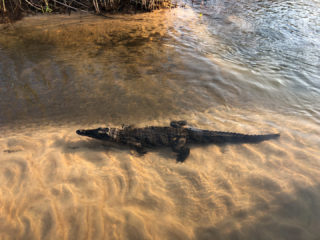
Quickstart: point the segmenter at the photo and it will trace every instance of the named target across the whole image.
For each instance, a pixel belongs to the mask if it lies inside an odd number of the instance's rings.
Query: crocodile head
[[[83,129],[75,131],[78,135],[85,136],[97,139],[105,140],[109,140],[110,138],[109,132],[109,128],[96,128],[98,129],[81,130]]]

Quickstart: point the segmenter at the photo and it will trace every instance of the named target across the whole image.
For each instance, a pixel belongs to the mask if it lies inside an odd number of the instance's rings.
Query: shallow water
[[[319,126],[320,64],[320,10],[318,1],[217,1],[195,2],[187,7],[138,15],[112,16],[106,19],[84,15],[31,17],[8,27],[0,26],[0,181],[0,239],[318,239],[320,223],[320,130]],[[75,135],[75,129],[110,125],[119,126],[123,123],[137,126],[154,125],[168,125],[171,119],[186,119],[191,126],[215,130],[256,134],[280,131],[280,139],[256,144],[192,147],[190,157],[182,164],[177,164],[173,153],[168,149],[153,149],[141,158],[128,148],[110,145]]]

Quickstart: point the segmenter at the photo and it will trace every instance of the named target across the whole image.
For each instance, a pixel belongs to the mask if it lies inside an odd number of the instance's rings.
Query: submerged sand
[[[261,117],[241,117],[247,113],[236,109],[226,113],[213,110],[193,116],[192,125],[204,118],[208,120],[197,127],[234,131],[246,129],[250,133],[261,133],[261,128],[268,132],[277,130],[264,124],[268,121],[272,122],[281,120],[288,123],[280,128],[282,138],[257,144],[193,147],[189,158],[183,163],[176,163],[174,154],[168,149],[152,150],[141,158],[128,148],[114,146],[76,135],[75,130],[80,126],[72,126],[59,128],[49,127],[10,134],[0,139],[0,224],[1,239],[315,239],[319,238],[320,198],[319,176],[320,170],[319,128],[315,125],[299,122],[284,116],[271,116],[261,113]],[[149,122],[144,124],[166,125],[166,120],[160,122]],[[228,114],[228,123],[222,119]]]

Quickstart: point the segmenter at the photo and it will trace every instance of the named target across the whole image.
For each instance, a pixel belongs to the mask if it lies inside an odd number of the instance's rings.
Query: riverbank
[[[83,12],[101,15],[108,13],[132,13],[152,11],[153,10],[163,8],[170,8],[175,7],[176,4],[172,3],[171,0],[99,0],[76,0],[78,1],[70,0],[59,1],[55,0],[24,0],[20,1],[12,0],[4,0],[0,2],[0,23],[7,23],[22,19],[26,15],[41,13],[43,14],[56,13],[64,13],[71,14],[71,12]]]

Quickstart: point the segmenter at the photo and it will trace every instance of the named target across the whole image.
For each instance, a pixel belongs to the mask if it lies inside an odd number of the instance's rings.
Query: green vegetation
[[[20,19],[24,16],[23,15],[35,13],[71,13],[71,11],[76,11],[89,12],[97,14],[109,13],[122,12],[132,13],[138,11],[151,11],[155,9],[172,7],[171,0],[0,0],[0,23],[8,22]]]

